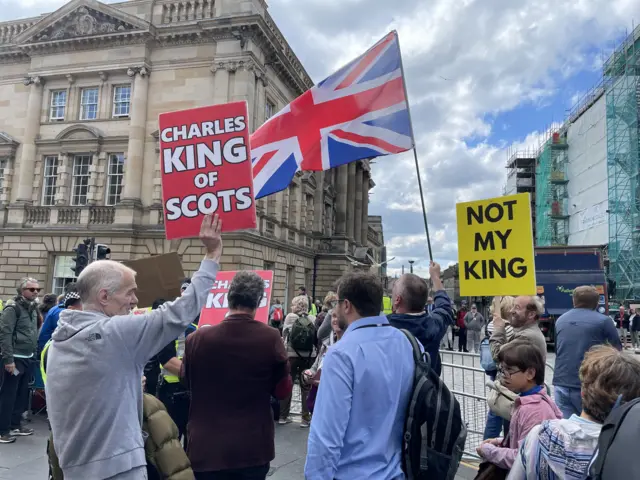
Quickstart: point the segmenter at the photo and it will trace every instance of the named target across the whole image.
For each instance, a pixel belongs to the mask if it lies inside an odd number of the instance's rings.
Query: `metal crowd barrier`
[[[479,354],[448,351],[449,350],[441,350],[442,367],[441,378],[459,402],[463,419],[467,425],[467,438],[464,452],[468,457],[479,458],[476,452],[476,447],[482,442],[489,408],[486,401],[488,390],[485,383],[490,379],[481,366]],[[553,372],[553,367],[547,362],[545,378],[549,391]]]
[[[466,456],[475,459],[479,458],[476,452],[476,447],[482,442],[489,408],[486,401],[488,390],[485,383],[490,379],[480,365],[480,354],[441,350],[442,368],[441,377],[460,404],[461,414],[467,425],[467,438],[464,452]],[[296,381],[293,388],[293,393],[291,405],[291,415],[297,417],[301,415],[301,398],[299,385]],[[547,362],[546,366],[545,379],[549,394],[551,394],[551,382],[553,374],[553,366]]]

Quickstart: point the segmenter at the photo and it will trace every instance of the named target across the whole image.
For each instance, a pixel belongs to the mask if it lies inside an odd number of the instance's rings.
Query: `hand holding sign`
[[[429,268],[430,278],[433,284],[433,288],[437,291],[444,289],[443,285],[441,281],[441,267],[438,263],[431,261]]]
[[[215,215],[205,215],[202,223],[199,237],[206,249],[206,258],[219,262],[221,257],[222,249],[222,241],[221,234],[222,222],[217,214]]]

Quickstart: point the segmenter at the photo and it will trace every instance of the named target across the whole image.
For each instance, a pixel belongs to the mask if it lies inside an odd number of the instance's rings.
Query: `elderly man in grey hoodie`
[[[65,310],[61,314],[48,357],[46,391],[50,424],[52,428],[54,447],[66,480],[143,480],[147,478],[142,421],[142,384],[143,368],[148,360],[182,332],[201,310],[217,274],[222,251],[221,224],[217,216],[204,218],[200,234],[206,253],[199,270],[194,275],[191,284],[180,298],[144,315],[130,315],[130,310],[137,304],[135,272],[116,261],[97,261],[89,265],[78,278],[77,289],[84,306],[84,311]]]

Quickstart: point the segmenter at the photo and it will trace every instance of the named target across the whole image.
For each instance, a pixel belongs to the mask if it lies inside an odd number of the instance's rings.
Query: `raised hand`
[[[206,250],[206,258],[217,261],[220,260],[222,252],[222,241],[221,234],[222,222],[217,214],[215,216],[211,215],[206,215],[203,220],[199,237]]]

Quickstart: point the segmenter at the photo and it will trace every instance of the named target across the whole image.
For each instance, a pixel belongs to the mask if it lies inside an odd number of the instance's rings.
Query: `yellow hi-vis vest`
[[[185,330],[175,341],[176,351],[176,358],[182,360],[184,355],[185,349],[186,337],[187,335]],[[163,378],[165,382],[170,383],[177,383],[180,381],[179,377],[166,370],[161,363],[161,373]],[[191,326],[197,330],[198,326],[192,323]]]
[[[391,298],[387,296],[386,296],[384,297],[383,298],[383,311],[385,315],[388,315],[392,313],[392,305]]]
[[[40,370],[43,382],[43,384],[46,384],[46,364],[48,352],[48,350],[51,344],[52,340],[50,339],[45,345],[41,353],[40,362]]]

